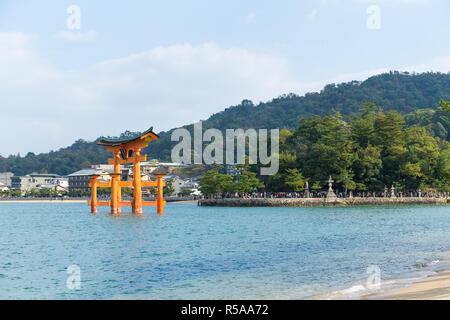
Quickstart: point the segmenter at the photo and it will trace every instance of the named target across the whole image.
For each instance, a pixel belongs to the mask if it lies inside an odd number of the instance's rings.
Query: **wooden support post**
[[[164,204],[163,195],[163,182],[162,177],[163,179],[164,175],[158,174],[154,175],[157,177],[157,213],[159,214],[163,214],[163,202]]]
[[[90,180],[91,192],[91,213],[97,213],[97,181],[98,175],[92,175],[90,176],[91,182]]]
[[[139,158],[140,154],[140,149],[135,149],[134,152],[135,156],[135,160],[133,166],[133,177],[134,197],[133,201],[132,210],[133,214],[142,214],[142,190],[141,175]]]
[[[119,174],[119,179],[118,179],[120,182],[120,152],[118,149],[114,151],[114,173]],[[117,204],[118,202],[117,209],[117,213],[120,213],[121,211],[121,204],[120,206],[121,200],[121,188],[122,187],[118,186],[117,191]]]
[[[119,213],[118,208],[119,205],[118,200],[118,192],[119,184],[118,186],[119,175],[121,174],[114,173],[109,174],[112,176],[111,191],[111,214],[115,215],[115,214]]]

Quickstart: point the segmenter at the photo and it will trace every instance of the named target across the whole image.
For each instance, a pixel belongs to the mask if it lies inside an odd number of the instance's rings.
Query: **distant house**
[[[178,195],[182,193],[183,191],[187,189],[193,191],[194,194],[197,190],[198,191],[199,184],[191,179],[186,179],[184,180],[177,176],[173,175],[166,175],[163,179],[166,181],[172,180],[172,186],[174,189],[174,195]]]
[[[1,182],[4,186],[11,187],[11,178],[15,175],[11,172],[0,172],[0,184]]]
[[[105,181],[110,180],[110,176],[108,171],[101,169],[97,169],[89,168],[87,169],[83,169],[68,175],[68,185],[69,191],[71,191],[79,189],[83,189],[87,190],[91,188],[89,188],[90,176],[95,174],[100,176],[99,181],[103,180]]]
[[[95,165],[91,165],[92,170],[93,169],[97,169],[102,170],[109,172],[113,172],[114,168],[114,165],[112,164],[93,164]],[[123,167],[124,169],[124,165],[120,165],[121,170]]]
[[[58,183],[57,186],[65,189],[68,190],[69,186],[68,179],[69,178],[65,177],[61,179],[58,179]]]
[[[181,163],[166,163],[160,162],[155,159],[146,162],[142,162],[140,165],[141,176],[149,176],[151,180],[155,180],[154,175],[157,170],[163,170],[167,173],[171,173],[177,168],[187,166]],[[121,167],[121,180],[125,181],[129,181],[133,179],[133,165],[126,165],[123,167]]]
[[[4,191],[8,191],[9,189],[4,183],[0,182],[0,192]]]
[[[154,171],[161,168],[165,168],[170,173],[172,173],[174,169],[182,167],[183,167],[187,166],[181,163],[169,163],[159,162],[158,160],[154,159],[149,161],[141,163],[141,174],[145,174],[149,175],[153,174]]]
[[[68,191],[68,188],[63,187],[60,185],[48,184],[46,185],[41,185],[36,189],[50,189],[55,192],[59,194],[63,194]]]
[[[222,173],[233,176],[237,176],[241,174],[242,168],[237,166],[238,165],[232,164],[226,164],[224,167],[223,171]]]
[[[17,190],[23,191],[24,192],[41,187],[43,185],[50,185],[54,186],[64,184],[65,178],[59,175],[55,174],[32,173],[24,176],[15,176],[11,177],[11,188]]]

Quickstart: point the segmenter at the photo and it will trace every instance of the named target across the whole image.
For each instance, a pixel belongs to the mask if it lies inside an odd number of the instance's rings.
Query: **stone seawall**
[[[198,201],[198,206],[210,206],[233,207],[300,207],[333,206],[383,206],[416,205],[447,205],[447,198],[431,198],[425,197],[417,198],[381,198],[369,197],[365,198],[357,197],[353,198],[336,198],[332,199],[322,198],[237,198],[215,199],[203,199]]]

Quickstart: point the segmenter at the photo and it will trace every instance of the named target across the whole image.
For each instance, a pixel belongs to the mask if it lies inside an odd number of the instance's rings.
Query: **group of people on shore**
[[[338,198],[345,198],[360,197],[364,198],[373,197],[383,197],[389,198],[394,197],[398,198],[407,197],[411,197],[446,198],[450,197],[450,192],[431,192],[411,191],[406,192],[396,192],[393,194],[390,192],[346,192],[336,192],[335,195]],[[318,192],[257,192],[241,194],[233,194],[221,195],[221,199],[228,198],[327,198],[327,191],[320,191]]]

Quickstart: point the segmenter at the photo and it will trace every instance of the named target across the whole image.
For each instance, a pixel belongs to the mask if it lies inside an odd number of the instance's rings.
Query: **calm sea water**
[[[156,215],[154,207],[146,208],[144,216],[136,218],[130,214],[117,218],[105,212],[92,216],[86,204],[24,204],[0,203],[0,299],[248,299],[293,299],[311,297],[350,287],[365,282],[367,266],[372,265],[380,266],[382,280],[395,279],[414,272],[428,272],[439,260],[448,259],[447,253],[450,249],[450,207],[377,207],[343,208],[226,208],[198,207],[193,204],[168,204],[164,216]],[[66,285],[67,267],[75,264],[81,269],[81,290],[69,290]]]

